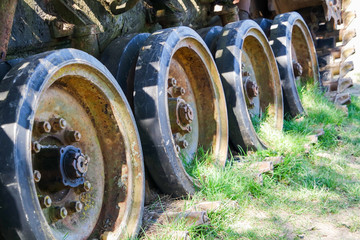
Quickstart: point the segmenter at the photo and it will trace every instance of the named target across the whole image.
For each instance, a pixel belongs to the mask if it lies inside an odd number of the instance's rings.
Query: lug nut
[[[47,195],[48,196],[42,197],[40,197],[39,200],[40,204],[42,208],[49,208],[51,206],[52,202],[51,198]]]
[[[299,63],[295,61],[293,61],[293,70],[295,77],[299,77],[301,76],[303,72],[303,68],[300,63]]]
[[[41,144],[39,142],[35,141],[32,143],[32,149],[34,153],[39,153],[41,150]]]
[[[173,87],[176,86],[177,82],[175,78],[169,78],[168,81],[168,85],[169,87]]]
[[[249,77],[250,75],[250,73],[246,71],[245,70],[242,74],[243,77]]]
[[[55,119],[52,123],[52,127],[53,131],[59,131],[63,129],[65,129],[66,125],[67,124],[65,119],[61,118],[59,118]]]
[[[181,149],[179,145],[176,145],[175,148],[177,153],[180,153]]]
[[[85,155],[85,159],[84,164],[89,164],[90,162],[90,157],[87,155]]]
[[[65,135],[65,137],[66,137],[68,141],[73,142],[79,142],[81,139],[81,133],[77,131],[67,131]]]
[[[33,173],[34,177],[34,181],[38,183],[39,181],[40,183],[41,177],[41,173],[37,170],[36,169]]]
[[[55,211],[55,215],[54,213],[56,219],[60,220],[66,218],[68,214],[68,212],[65,207],[57,207],[53,210]]]
[[[37,130],[41,133],[49,133],[51,130],[51,124],[49,122],[45,121],[39,121],[41,122],[36,122],[36,126]]]
[[[68,211],[71,213],[77,213],[81,212],[81,211],[83,208],[83,204],[79,201],[75,201],[68,204]]]
[[[179,141],[179,146],[182,148],[187,148],[188,146],[188,142],[186,140],[183,140]]]
[[[186,130],[187,134],[188,133],[192,132],[192,127],[190,126],[188,126]]]
[[[173,87],[173,94],[176,96],[180,96],[185,94],[186,92],[186,90],[185,89],[181,87],[175,87],[177,86]]]
[[[90,191],[91,187],[91,183],[89,181],[85,181],[82,185],[80,189],[82,192],[86,192]]]

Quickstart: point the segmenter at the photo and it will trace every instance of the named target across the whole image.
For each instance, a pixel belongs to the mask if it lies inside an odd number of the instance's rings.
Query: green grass
[[[352,103],[348,108],[348,115],[328,101],[316,87],[307,86],[301,89],[301,95],[302,102],[306,109],[306,114],[301,121],[294,119],[284,121],[284,127],[283,131],[274,130],[265,122],[259,124],[258,134],[267,142],[271,143],[268,150],[260,151],[244,157],[244,161],[240,164],[231,157],[224,168],[214,165],[212,156],[203,151],[198,156],[186,169],[199,185],[199,191],[189,201],[191,205],[201,201],[223,201],[226,207],[208,213],[210,224],[203,226],[187,226],[179,222],[159,226],[160,231],[153,235],[143,234],[142,239],[172,239],[171,232],[178,230],[185,230],[189,232],[191,239],[299,239],[305,230],[291,219],[295,216],[299,218],[303,216],[322,217],[331,216],[345,209],[360,206],[360,171],[352,166],[360,166],[360,147],[360,101],[357,97],[352,99]],[[284,156],[284,162],[277,166],[271,174],[263,174],[263,185],[259,184],[250,167],[252,163],[261,161],[268,156]],[[320,136],[317,143],[309,144],[308,136],[320,128],[324,130],[324,135]],[[353,232],[360,231],[359,218],[355,218],[349,228]]]

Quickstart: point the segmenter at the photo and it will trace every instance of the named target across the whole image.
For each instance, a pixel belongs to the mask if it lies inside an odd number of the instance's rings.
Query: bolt
[[[47,121],[39,121],[41,122],[36,122],[36,127],[40,133],[49,133],[51,130],[51,124]]]
[[[87,155],[85,155],[85,159],[84,164],[88,164],[90,161],[90,157]]]
[[[188,142],[186,140],[183,140],[179,141],[179,146],[182,148],[187,148],[188,146]]]
[[[39,200],[40,204],[42,208],[49,208],[51,206],[52,202],[51,198],[47,195],[44,197],[40,197]]]
[[[52,123],[53,132],[54,131],[59,131],[63,129],[65,129],[66,125],[67,124],[65,119],[61,118],[59,118],[55,119]]]
[[[242,76],[247,77],[251,76],[250,75],[250,73],[246,71],[245,70],[242,74]]]
[[[293,69],[295,77],[297,77],[301,76],[303,72],[303,68],[302,68],[301,64],[295,61],[293,61]]]
[[[87,192],[90,191],[91,187],[91,183],[89,181],[85,181],[81,186],[80,190],[83,192]]]
[[[65,133],[65,137],[71,142],[79,142],[81,138],[81,133],[77,131],[68,131]]]
[[[83,208],[83,204],[79,201],[73,201],[75,202],[70,202],[68,205],[68,211],[71,213],[77,213],[81,212],[81,211]]]
[[[176,145],[175,148],[177,153],[180,153],[181,149],[179,145]]]
[[[176,96],[180,96],[185,95],[186,91],[184,88],[180,87],[178,87],[174,86],[173,89],[173,94]]]
[[[34,177],[34,181],[38,183],[41,179],[41,173],[37,170],[36,169],[33,173]]]
[[[191,126],[187,126],[186,132],[188,133],[192,132],[192,127]]]
[[[173,87],[176,86],[177,82],[175,78],[169,78],[168,81],[168,85],[169,87]]]
[[[32,149],[34,153],[39,153],[41,149],[41,146],[39,142],[35,141],[32,143]]]
[[[54,214],[56,219],[60,220],[66,218],[68,214],[68,212],[65,207],[57,207],[53,210],[55,210],[55,214]]]
[[[251,80],[247,80],[249,81],[246,81],[246,86],[245,86],[247,94],[247,96],[251,99],[258,96],[259,90],[257,84],[251,81]]]
[[[80,177],[82,176],[87,172],[88,168],[88,164],[87,164],[85,156],[81,155],[75,160],[75,164],[73,165],[76,171],[78,176],[76,177]]]

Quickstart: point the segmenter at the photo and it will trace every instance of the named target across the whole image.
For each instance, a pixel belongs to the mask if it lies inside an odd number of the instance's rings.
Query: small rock
[[[169,235],[174,240],[190,240],[190,236],[188,231],[172,231],[174,232],[170,232]]]
[[[181,221],[185,221],[186,224],[190,226],[191,225],[197,226],[209,223],[209,219],[206,211],[186,211],[184,212],[166,212],[162,213],[158,220],[159,223],[161,224],[173,222],[181,220]]]
[[[273,166],[277,165],[284,162],[284,157],[282,156],[277,156],[275,157],[267,157],[263,160],[267,161],[271,161],[273,164]]]
[[[314,130],[314,134],[315,133],[317,137],[324,135],[325,133],[323,128],[319,128],[319,129]]]
[[[213,211],[220,208],[222,204],[222,202],[220,201],[215,201],[211,202],[205,202],[199,203],[195,205],[191,208],[188,210],[193,211]]]
[[[318,137],[315,133],[315,135],[310,135],[306,137],[309,141],[309,144],[314,144],[318,142]]]

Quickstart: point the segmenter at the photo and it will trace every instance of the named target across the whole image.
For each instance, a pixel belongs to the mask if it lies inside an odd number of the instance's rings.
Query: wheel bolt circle
[[[41,177],[41,173],[37,170],[36,169],[33,173],[34,177],[34,181],[38,183],[39,181],[40,183]]]
[[[32,143],[32,148],[33,152],[38,153],[41,151],[41,144],[38,142],[36,141]]]

